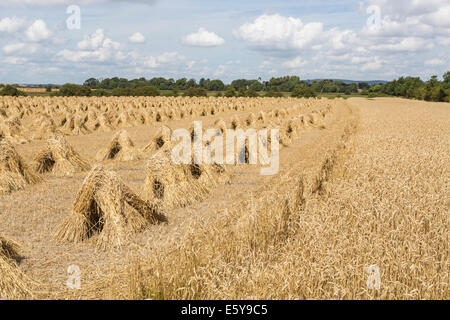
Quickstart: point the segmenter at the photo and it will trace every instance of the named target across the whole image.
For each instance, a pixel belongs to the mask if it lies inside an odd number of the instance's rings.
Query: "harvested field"
[[[448,103],[431,103],[389,98],[366,99],[220,98],[121,98],[0,97],[0,173],[0,298],[81,299],[449,299],[449,278],[450,136],[450,108]],[[245,147],[245,164],[174,164],[171,160],[172,132],[182,128],[192,137],[193,122],[200,120],[203,132],[213,128],[217,134],[233,129],[279,129],[280,147],[279,171],[274,175],[260,175],[261,165],[248,164],[249,150]],[[68,268],[72,264],[81,269],[81,286],[78,291],[67,288]],[[368,268],[375,265],[380,271],[380,289],[370,289]],[[275,143],[270,137],[260,143],[267,145]]]

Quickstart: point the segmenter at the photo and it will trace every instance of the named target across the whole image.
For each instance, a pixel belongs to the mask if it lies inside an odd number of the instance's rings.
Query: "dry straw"
[[[18,190],[24,189],[27,184],[34,184],[42,181],[41,177],[30,170],[13,146],[7,140],[2,140],[0,143],[0,194],[6,194]]]
[[[225,134],[226,130],[227,130],[227,126],[225,121],[221,118],[218,118],[214,123],[213,129],[214,128],[218,130],[223,134]]]
[[[96,158],[97,161],[112,160],[126,161],[139,160],[141,156],[140,150],[136,147],[126,131],[122,129],[118,131],[108,145],[108,146],[102,149],[97,153]]]
[[[164,145],[170,145],[172,132],[170,128],[166,126],[161,126],[157,132],[151,140],[143,149],[144,152],[152,152],[161,149]]]
[[[202,201],[209,192],[211,187],[217,182],[217,176],[224,174],[225,170],[216,166],[208,166],[197,164],[175,164],[172,159],[170,148],[164,148],[157,152],[149,161],[146,170],[145,188],[144,189],[146,199],[164,208],[170,208],[183,207],[198,201]]]
[[[70,213],[62,223],[58,227],[56,233],[56,238],[62,241],[79,242],[86,240],[94,235],[98,234],[97,242],[98,246],[104,249],[111,247],[120,247],[129,235],[140,230],[150,224],[167,221],[166,216],[152,204],[143,200],[138,196],[120,180],[116,173],[104,169],[101,165],[97,164],[90,172],[84,181]]]
[[[27,279],[17,266],[16,261],[20,256],[18,252],[19,246],[14,242],[5,238],[0,236],[0,300],[21,299],[27,298],[31,295],[26,282]]]
[[[241,128],[241,124],[239,118],[235,115],[234,115],[231,121],[230,128],[234,130],[239,129],[237,128]]]
[[[247,117],[245,121],[245,125],[248,127],[253,126],[256,121],[256,117],[254,113],[250,113],[248,117]]]
[[[262,123],[263,124],[267,121],[267,117],[265,112],[264,111],[260,111],[259,115],[258,113],[257,121]]]
[[[23,144],[29,141],[25,138],[26,134],[19,118],[20,117],[14,117],[12,118],[4,121],[0,119],[0,140],[3,138],[7,138],[11,141],[15,143]]]
[[[42,174],[49,172],[59,175],[73,175],[74,173],[86,171],[90,169],[90,164],[80,156],[66,140],[63,136],[59,136],[54,139],[49,139],[45,148],[41,152],[37,154],[34,160],[35,171]]]

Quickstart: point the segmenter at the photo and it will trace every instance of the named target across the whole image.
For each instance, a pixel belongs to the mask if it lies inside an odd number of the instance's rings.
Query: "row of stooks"
[[[270,108],[274,101],[256,102],[238,103],[206,104],[182,106],[147,107],[143,108],[112,104],[99,107],[95,104],[85,106],[71,107],[54,105],[34,110],[29,108],[19,107],[2,108],[0,112],[0,136],[8,137],[16,143],[25,143],[30,140],[47,139],[56,133],[68,135],[82,135],[97,132],[110,132],[122,128],[143,125],[152,125],[173,120],[189,119],[217,115],[229,111],[247,111]],[[284,108],[272,110],[264,116],[270,118],[283,117],[296,112],[305,110],[317,104],[319,100],[305,100],[302,104],[292,102]]]
[[[42,173],[70,175],[76,172],[90,170],[79,191],[70,213],[55,230],[55,238],[61,241],[80,242],[97,235],[96,242],[100,248],[120,247],[130,235],[141,230],[151,224],[168,222],[166,212],[171,209],[186,206],[202,200],[217,184],[229,182],[229,175],[225,167],[217,164],[209,165],[174,165],[171,160],[171,129],[163,126],[144,149],[156,151],[147,163],[144,191],[146,200],[142,199],[125,184],[116,173],[105,169],[99,162],[92,167],[89,162],[82,158],[67,142],[62,135],[48,140],[46,148],[35,157],[33,167],[29,168],[10,142],[5,139],[0,141],[0,195],[22,189],[27,185],[43,182]],[[26,283],[29,281],[16,265],[16,260],[21,259],[17,250],[19,246],[10,240],[0,237],[0,299],[7,299],[29,297],[31,294]],[[332,111],[329,105],[321,110],[305,115],[298,115],[289,120],[280,135],[285,135],[286,141],[294,138],[300,133],[300,129],[309,126],[321,126],[325,117]],[[135,154],[135,146],[125,131],[121,130],[114,137],[108,146],[97,154],[97,160],[114,159],[126,160],[128,154]],[[223,120],[217,120],[215,128],[223,132],[225,128]]]
[[[180,206],[185,206],[202,199],[216,183],[226,177],[225,167],[217,164],[211,165],[200,164],[180,165],[173,164],[171,157],[171,140],[172,132],[170,128],[163,125],[147,146],[139,149],[132,141],[125,130],[120,130],[105,148],[98,151],[96,161],[113,160],[126,161],[144,159],[149,159],[146,171],[145,193],[147,199],[152,203],[145,206],[143,201],[136,208],[132,205],[138,202],[139,197],[134,194],[121,183],[115,185],[121,186],[113,190],[118,194],[111,199],[112,203],[114,198],[125,199],[134,199],[127,202],[137,211],[144,210],[143,216],[158,221],[162,219],[162,215],[157,211]],[[29,184],[33,184],[43,181],[41,174],[49,173],[57,175],[66,175],[70,176],[76,173],[91,170],[91,164],[79,155],[63,136],[57,136],[48,140],[43,150],[36,155],[31,168],[24,162],[11,143],[5,139],[0,142],[0,195],[23,189]],[[97,221],[93,222],[86,218],[87,213],[82,210],[94,210],[91,204],[97,191],[90,187],[86,197],[83,187],[78,200],[74,206],[75,216],[81,212],[76,219],[77,223],[69,223],[68,225],[83,225],[84,231],[79,230],[75,233],[67,232],[60,237],[69,240],[82,240],[89,236],[93,228],[105,229],[104,225],[99,226]],[[321,110],[313,112],[307,115],[298,115],[283,124],[279,137],[282,146],[288,146],[301,128],[320,125],[331,109],[328,105]],[[83,186],[93,185],[104,191],[108,185],[114,185],[113,181],[118,180],[114,173],[108,172],[98,163],[84,181]],[[225,134],[227,127],[224,120],[218,119],[214,126],[218,134]],[[105,206],[93,215],[102,218],[110,206]],[[241,127],[236,118],[231,121],[230,126]],[[104,195],[98,198],[103,202],[109,198]],[[124,217],[124,221],[131,220],[122,212],[118,212]],[[190,133],[193,138],[194,130],[192,126]],[[273,128],[271,124],[266,125],[262,127]],[[238,153],[247,152],[249,150],[239,150]],[[83,205],[78,209],[78,201]],[[121,237],[115,237],[119,243]],[[106,241],[100,240],[105,245]]]

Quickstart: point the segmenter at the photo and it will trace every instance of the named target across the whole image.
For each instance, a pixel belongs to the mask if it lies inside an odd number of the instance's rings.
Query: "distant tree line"
[[[131,80],[116,77],[112,78],[100,79],[91,78],[85,81],[84,85],[93,89],[101,89],[110,90],[118,88],[135,88],[147,86],[152,86],[160,90],[180,90],[184,91],[193,88],[200,88],[209,91],[223,91],[228,90],[231,85],[236,91],[243,90],[253,92],[292,92],[298,88],[312,87],[316,92],[327,93],[353,93],[358,91],[358,84],[347,84],[341,81],[324,80],[311,82],[305,81],[301,81],[298,76],[283,76],[285,77],[272,78],[268,81],[241,79],[233,80],[230,85],[225,85],[221,80],[214,80],[201,78],[198,82],[194,79],[183,78],[176,80],[172,78],[166,79],[162,77],[157,77],[150,79],[141,78]],[[362,82],[361,86],[365,86]]]
[[[94,90],[90,87],[86,85],[68,84],[63,85],[57,92],[52,93],[53,96],[160,96],[160,91],[153,86],[145,86],[133,88],[115,88],[110,91],[108,91],[101,89]]]
[[[443,81],[439,81],[437,76],[433,75],[426,83],[417,77],[401,77],[396,80],[394,80],[383,85],[376,85],[369,88],[369,96],[385,95],[403,97],[411,99],[440,102],[450,102],[450,70],[443,75]]]
[[[167,79],[160,77],[153,78],[148,80],[144,78],[130,80],[123,78],[114,77],[114,78],[99,79],[91,78],[85,81],[84,85],[94,89],[104,89],[109,90],[119,88],[134,88],[152,86],[160,90],[186,90],[190,88],[202,88],[209,91],[223,91],[225,87],[224,83],[220,80],[212,80],[203,78],[198,82],[194,79],[183,78],[176,80],[172,78]]]
[[[91,78],[85,81],[83,85],[65,84],[56,92],[52,92],[50,95],[65,96],[178,96],[205,97],[209,95],[228,97],[281,97],[285,96],[300,97],[314,97],[326,93],[348,95],[358,93],[371,97],[382,96],[395,96],[428,101],[449,101],[450,93],[450,71],[443,74],[443,81],[439,81],[437,76],[433,76],[426,83],[417,77],[404,77],[382,84],[376,84],[372,85],[367,82],[352,83],[336,80],[323,80],[305,81],[296,76],[273,77],[268,81],[261,81],[261,79],[241,79],[233,80],[229,85],[225,85],[223,81],[201,78],[198,82],[194,79],[183,78],[176,80],[172,78],[166,79],[162,77],[157,77],[150,79],[142,78],[130,80],[118,77],[102,79]],[[25,93],[9,85],[0,90],[0,95],[25,95]],[[46,91],[51,93],[51,86],[47,85]]]

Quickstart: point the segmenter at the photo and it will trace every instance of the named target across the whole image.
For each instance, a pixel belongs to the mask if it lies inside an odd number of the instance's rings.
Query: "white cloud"
[[[314,43],[318,43],[322,40],[323,32],[323,24],[319,22],[312,22],[304,25],[300,19],[291,17],[284,17],[278,14],[274,15],[263,15],[255,19],[253,22],[244,24],[234,33],[238,38],[242,39],[255,48],[279,50],[296,49],[302,49]]]
[[[95,50],[99,48],[103,43],[105,39],[104,33],[103,29],[98,29],[92,34],[84,37],[84,40],[78,42],[77,47],[82,50]]]
[[[14,16],[12,17],[7,17],[0,20],[0,32],[14,33],[15,32],[19,30],[23,25],[25,21],[25,19],[21,19]]]
[[[321,22],[315,22],[305,23],[296,17],[282,16],[278,14],[270,15],[262,15],[253,20],[241,25],[234,33],[237,38],[246,42],[251,48],[260,52],[269,59],[262,63],[259,68],[265,72],[275,65],[290,69],[304,68],[306,73],[330,75],[361,74],[365,72],[376,74],[381,78],[390,75],[392,66],[396,68],[397,74],[419,74],[421,66],[426,59],[420,56],[427,52],[432,52],[448,51],[445,46],[450,46],[450,0],[411,1],[365,0],[362,7],[362,14],[366,14],[365,7],[373,3],[381,7],[381,28],[377,30],[369,30],[364,23],[359,30],[348,30],[336,27],[326,30]],[[438,64],[438,61],[430,61],[426,65]],[[307,68],[305,62],[302,58],[309,61]],[[288,57],[292,60],[279,60]],[[408,59],[404,60],[407,53]]]
[[[8,64],[12,64],[19,65],[26,63],[28,60],[27,58],[21,57],[6,57],[3,61]]]
[[[77,51],[65,49],[57,53],[57,56],[59,56],[68,61],[75,62],[80,62],[84,61],[88,62],[99,61],[104,61],[106,60],[108,56],[99,51]]]
[[[372,60],[374,59],[371,57],[365,57],[355,56],[351,58],[351,63],[356,64],[366,63],[371,61]]]
[[[213,32],[210,32],[203,28],[199,28],[198,32],[190,34],[182,38],[182,43],[186,45],[192,46],[205,47],[211,47],[223,45],[225,42],[225,40]]]
[[[407,17],[422,16],[433,13],[444,7],[449,5],[449,0],[413,0],[415,1],[407,0],[368,0],[366,5],[375,5],[380,7],[382,15],[387,15],[392,17],[396,20],[400,20]]]
[[[190,60],[192,61],[188,61],[186,64],[186,65],[188,69],[192,69],[196,63],[196,61]]]
[[[186,58],[177,52],[165,52],[157,57],[157,61],[164,64],[177,62],[178,61],[183,60]]]
[[[42,20],[37,20],[26,30],[25,34],[29,40],[33,42],[37,42],[48,39],[52,34],[50,30],[47,28],[46,23]]]
[[[438,6],[438,10],[428,14],[423,17],[423,21],[426,23],[440,27],[450,28],[450,4],[447,3],[447,5],[439,7]]]
[[[367,0],[366,5],[375,5],[380,8],[383,20],[383,28],[389,25],[389,22],[404,24],[405,28],[410,20],[416,24],[416,27],[409,30],[411,32],[416,32],[416,28],[425,25],[432,27],[441,27],[450,28],[450,5],[449,0],[413,0],[397,0],[393,1],[389,0]]]
[[[105,37],[104,33],[102,29],[98,29],[92,34],[84,37],[82,41],[78,42],[77,46],[78,50],[73,50],[65,49],[57,53],[57,55],[65,60],[73,62],[102,62],[114,60],[123,60],[128,55],[120,51],[121,44]]]
[[[287,61],[282,64],[282,66],[287,68],[294,69],[299,68],[306,65],[308,63],[301,58],[302,57],[296,57],[295,59]]]
[[[271,68],[273,64],[272,61],[264,60],[259,66],[260,69],[264,69]]]
[[[135,43],[143,43],[145,42],[145,38],[143,34],[139,32],[136,32],[128,38],[130,42]]]
[[[382,65],[383,64],[379,61],[372,61],[374,62],[369,62],[363,65],[361,68],[362,71],[376,71],[381,69]]]
[[[6,54],[10,54],[14,53],[19,52],[22,54],[33,54],[37,52],[38,48],[38,46],[34,44],[19,42],[15,43],[13,43],[5,45],[2,49]]]
[[[214,71],[214,76],[220,76],[224,74],[226,70],[226,66],[224,65],[219,65],[215,72]]]
[[[3,51],[7,54],[13,53],[17,51],[22,50],[25,46],[25,44],[23,43],[12,43],[14,44],[9,44],[4,46],[3,49]]]
[[[145,59],[143,63],[146,67],[151,68],[151,69],[156,68],[164,64],[174,64],[178,62],[186,60],[185,59],[185,57],[177,52],[165,52],[158,56],[150,56]],[[189,66],[189,61],[188,64]]]
[[[144,65],[150,68],[155,68],[159,66],[159,63],[157,62],[157,58],[156,58],[152,56],[151,56],[149,57],[148,57],[146,61],[145,60]]]
[[[372,50],[381,51],[395,51],[399,52],[404,51],[413,52],[433,49],[434,45],[433,41],[426,39],[414,37],[409,37],[402,39],[392,39],[388,43],[376,44],[371,47]]]
[[[425,65],[430,66],[438,66],[443,65],[446,63],[443,60],[435,58],[436,59],[432,59],[425,61]]]

